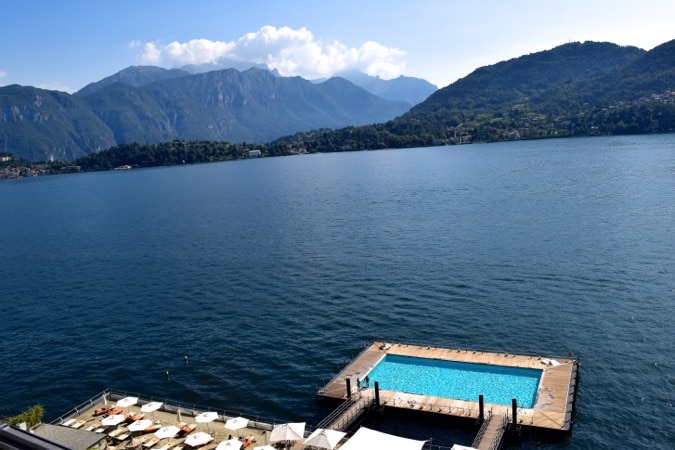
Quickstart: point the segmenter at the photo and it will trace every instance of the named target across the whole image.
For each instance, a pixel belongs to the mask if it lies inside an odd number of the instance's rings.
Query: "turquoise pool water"
[[[516,397],[519,406],[527,408],[533,407],[542,373],[540,369],[530,369],[491,365],[456,362],[387,354],[368,374],[370,383],[378,382],[380,389],[478,402],[478,397],[482,394],[486,403],[505,405],[511,405],[512,399]]]

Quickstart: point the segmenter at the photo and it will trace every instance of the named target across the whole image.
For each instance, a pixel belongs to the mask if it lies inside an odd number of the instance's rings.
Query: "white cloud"
[[[6,76],[7,76],[7,72],[0,70],[0,78],[2,78]]]
[[[389,78],[399,76],[405,66],[405,52],[399,49],[387,47],[374,41],[369,41],[358,47],[349,47],[337,41],[325,45],[305,28],[295,29],[284,27],[265,26],[256,32],[248,33],[235,41],[226,42],[197,39],[183,43],[175,42],[165,45],[148,42],[143,44],[136,41],[129,44],[130,48],[142,47],[141,62],[179,67],[188,64],[216,63],[220,58],[266,65],[285,76],[301,76],[307,78],[326,77],[340,71],[357,69],[369,74]]]

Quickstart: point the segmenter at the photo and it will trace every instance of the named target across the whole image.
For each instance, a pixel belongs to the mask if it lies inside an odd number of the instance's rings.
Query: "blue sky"
[[[211,62],[219,58],[268,64],[285,75],[298,75],[307,78],[327,77],[340,70],[355,69],[386,78],[404,75],[424,78],[442,88],[480,67],[527,54],[549,49],[571,41],[603,41],[649,49],[675,38],[675,4],[672,0],[631,2],[576,0],[556,2],[513,0],[508,1],[428,0],[404,1],[359,0],[324,1],[220,0],[119,0],[115,1],[69,0],[2,0],[2,24],[0,28],[0,85],[21,84],[72,92],[132,65],[155,65],[168,68],[191,63]]]

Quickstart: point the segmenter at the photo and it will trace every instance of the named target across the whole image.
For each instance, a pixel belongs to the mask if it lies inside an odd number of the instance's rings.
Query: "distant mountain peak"
[[[334,74],[333,77],[343,78],[384,99],[398,101],[404,101],[412,106],[421,102],[438,89],[436,86],[422,79],[400,75],[399,77],[388,80],[383,79],[378,76],[371,76],[357,70],[346,70]]]
[[[213,62],[197,64],[193,64],[182,66],[180,69],[193,74],[203,73],[213,71],[228,69],[234,69],[242,72],[252,68],[256,68],[270,71],[269,67],[263,63],[258,63],[238,61],[226,58],[221,58]],[[273,72],[278,75],[278,71],[274,68]]]
[[[116,83],[121,83],[129,86],[140,87],[156,81],[189,75],[188,72],[178,69],[166,69],[154,66],[131,66],[116,73],[97,82],[90,83],[74,95],[83,96],[90,95],[98,90]]]

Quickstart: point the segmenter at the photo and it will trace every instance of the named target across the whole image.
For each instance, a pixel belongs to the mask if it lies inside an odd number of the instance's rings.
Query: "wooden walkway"
[[[315,427],[334,430],[346,432],[359,420],[375,406],[374,392],[368,390],[354,395],[351,399],[347,400]]]
[[[508,422],[508,421],[506,416],[498,417],[492,416],[485,422],[472,446],[474,448],[481,450],[492,450],[499,449],[502,443]]]
[[[318,397],[337,399],[346,399],[346,379],[350,379],[352,391],[357,392],[357,379],[361,380],[388,354],[462,362],[536,369],[543,370],[534,406],[530,408],[519,407],[517,413],[518,423],[524,426],[566,431],[570,429],[573,403],[576,391],[576,382],[577,362],[570,358],[556,358],[556,365],[544,364],[550,360],[545,357],[441,348],[419,346],[403,344],[393,344],[386,350],[382,350],[383,342],[375,342],[367,348],[332,380],[317,392]],[[460,417],[479,418],[478,401],[473,402],[448,398],[437,397],[380,389],[380,403],[386,407],[418,410]],[[485,403],[485,410],[495,416],[509,415],[511,406]],[[374,380],[370,380],[372,386]]]

